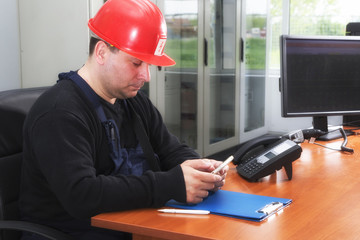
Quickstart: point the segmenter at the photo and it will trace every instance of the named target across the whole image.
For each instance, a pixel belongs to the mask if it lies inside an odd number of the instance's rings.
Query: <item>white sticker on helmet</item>
[[[154,55],[159,56],[161,56],[163,52],[164,46],[165,48],[166,39],[159,39]]]

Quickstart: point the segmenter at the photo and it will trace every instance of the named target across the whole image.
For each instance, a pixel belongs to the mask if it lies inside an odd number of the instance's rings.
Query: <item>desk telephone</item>
[[[249,141],[239,148],[234,155],[233,164],[238,165],[236,168],[239,175],[251,182],[256,181],[261,178],[271,174],[280,169],[284,166],[288,179],[291,180],[292,176],[292,162],[299,158],[303,149],[297,144],[295,142],[288,139],[274,136],[264,136]]]

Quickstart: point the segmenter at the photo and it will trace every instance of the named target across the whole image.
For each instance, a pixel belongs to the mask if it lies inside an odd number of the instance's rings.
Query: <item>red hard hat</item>
[[[175,61],[168,56],[163,52],[167,37],[167,30],[165,20],[159,8],[149,0],[108,0],[100,9],[94,17],[89,20],[88,25],[91,31],[103,40],[113,45],[117,48],[149,64],[160,66],[168,66],[175,65]]]

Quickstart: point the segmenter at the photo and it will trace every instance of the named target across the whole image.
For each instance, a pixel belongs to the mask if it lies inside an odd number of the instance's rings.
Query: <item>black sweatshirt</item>
[[[24,154],[22,178],[20,197],[20,210],[24,218],[37,222],[67,222],[85,220],[88,225],[90,217],[103,212],[126,210],[130,209],[162,206],[171,198],[185,203],[186,199],[185,184],[181,168],[179,164],[188,159],[199,158],[198,154],[188,147],[180,143],[176,137],[168,132],[158,111],[144,94],[139,92],[136,97],[129,99],[135,110],[140,116],[155,153],[159,156],[162,172],[147,171],[141,177],[131,176],[111,176],[114,165],[110,157],[105,131],[91,104],[80,88],[70,80],[62,80],[52,87],[39,98],[32,108],[26,119],[24,127]],[[117,100],[114,105],[103,100],[102,104],[107,116],[116,119],[120,133],[122,146],[130,147],[137,143],[132,127],[132,123],[123,109],[122,100]]]

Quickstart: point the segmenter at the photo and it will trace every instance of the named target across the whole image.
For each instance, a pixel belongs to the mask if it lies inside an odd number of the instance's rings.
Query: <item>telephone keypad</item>
[[[243,169],[245,172],[250,174],[257,171],[257,170],[261,168],[263,164],[260,163],[256,161],[253,161],[249,163],[244,166]]]

